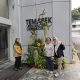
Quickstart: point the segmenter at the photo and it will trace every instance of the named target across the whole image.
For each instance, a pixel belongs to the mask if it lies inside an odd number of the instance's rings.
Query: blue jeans
[[[47,57],[45,56],[47,68],[47,70],[52,71],[54,71],[53,61],[51,57]]]

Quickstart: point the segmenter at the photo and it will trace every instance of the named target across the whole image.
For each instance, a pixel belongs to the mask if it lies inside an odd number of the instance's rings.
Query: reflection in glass
[[[8,58],[8,43],[7,36],[8,38],[7,33],[7,27],[1,26],[0,27],[0,60],[7,60]]]

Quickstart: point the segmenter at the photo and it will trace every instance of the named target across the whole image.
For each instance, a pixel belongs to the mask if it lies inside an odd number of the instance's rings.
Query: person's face
[[[53,41],[56,42],[56,38],[53,38]]]
[[[47,44],[49,44],[51,42],[49,38],[47,38]]]
[[[17,39],[17,43],[18,42],[21,40]]]

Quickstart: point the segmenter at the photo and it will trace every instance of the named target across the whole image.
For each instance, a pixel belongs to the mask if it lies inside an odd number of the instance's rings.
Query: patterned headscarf
[[[57,51],[61,43],[61,41],[58,41],[60,40],[56,37],[53,37],[56,39],[56,43],[55,41],[53,45],[55,45],[55,52],[57,56]]]

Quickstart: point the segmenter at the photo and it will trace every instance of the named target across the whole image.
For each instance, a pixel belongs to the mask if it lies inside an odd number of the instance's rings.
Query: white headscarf
[[[58,56],[57,51],[61,43],[61,41],[59,41],[59,39],[57,37],[53,37],[56,39],[56,43],[55,41],[53,45],[55,45],[55,50],[56,56],[57,54]]]

